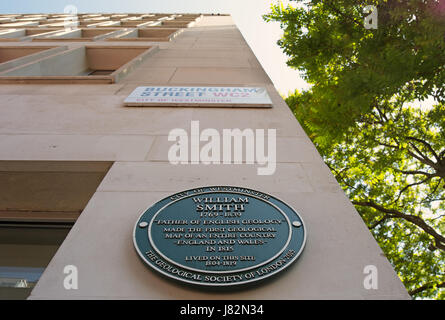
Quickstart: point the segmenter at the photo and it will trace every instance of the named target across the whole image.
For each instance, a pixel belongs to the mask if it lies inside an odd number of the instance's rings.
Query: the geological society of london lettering
[[[303,250],[306,239],[306,228],[300,215],[287,204],[273,196],[257,191],[245,188],[226,186],[213,186],[193,189],[174,194],[154,204],[139,217],[134,229],[134,241],[135,247],[142,260],[156,271],[174,279],[188,283],[209,286],[232,286],[265,279],[289,267],[297,258]]]

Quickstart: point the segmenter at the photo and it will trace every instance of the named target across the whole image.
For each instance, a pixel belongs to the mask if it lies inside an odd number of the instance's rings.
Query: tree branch
[[[399,191],[397,198],[392,202],[395,203],[400,199],[400,198],[403,192],[404,192],[411,187],[422,184],[426,182],[432,178],[434,176],[432,175],[428,175],[424,180],[410,184],[406,185],[403,189]]]
[[[422,139],[409,136],[404,137],[409,140],[417,141],[417,142],[421,143],[427,147],[433,155],[436,160],[439,161],[440,161],[440,158],[432,147],[429,143]]]
[[[419,151],[418,151],[420,155],[415,154],[415,153],[408,149],[407,151],[409,155],[410,155],[418,160],[423,163],[434,168],[436,164],[428,158],[426,157],[421,157],[424,155]],[[410,143],[410,144],[413,148],[418,150],[414,145]]]
[[[421,203],[430,202],[434,201],[435,200],[431,199],[431,195],[432,197],[436,192],[441,183],[441,179],[439,179],[438,182],[433,189]],[[427,201],[427,199],[429,200],[431,201]]]
[[[435,286],[438,288],[444,288],[445,286],[445,282],[440,282],[442,283],[428,283],[420,287],[409,291],[408,293],[412,296],[417,294],[421,292],[434,287]]]
[[[395,149],[399,149],[399,146],[397,145],[393,145],[380,142],[376,141],[380,144],[379,145]]]
[[[327,161],[326,164],[331,171],[334,175],[337,180],[339,179],[347,186],[352,189],[356,189],[357,188],[351,185],[345,180],[341,174],[343,172],[346,170],[350,169],[346,167],[341,170],[339,172],[333,168]]]
[[[370,207],[396,218],[401,218],[407,221],[412,223],[421,229],[434,238],[435,242],[435,247],[445,251],[445,237],[438,233],[421,218],[417,216],[405,214],[397,210],[384,208],[383,206],[379,205],[372,201],[351,201],[354,205]]]
[[[391,218],[391,215],[385,215],[385,216],[374,223],[368,228],[371,230],[375,228],[381,224],[389,218]]]
[[[404,174],[414,174],[412,175],[420,174],[428,176],[432,176],[433,174],[426,172],[418,170],[407,170],[409,171],[404,170],[400,170],[396,169],[398,171]]]
[[[378,112],[380,117],[382,121],[385,120],[383,121],[388,121],[388,118],[387,118],[385,113],[379,109],[380,108],[376,105],[374,106]]]

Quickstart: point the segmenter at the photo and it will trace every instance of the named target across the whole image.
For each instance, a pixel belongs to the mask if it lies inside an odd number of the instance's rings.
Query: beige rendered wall
[[[160,50],[119,83],[108,85],[0,85],[1,102],[0,113],[0,160],[103,160],[115,162],[32,292],[31,299],[235,299],[405,299],[410,297],[370,233],[267,76],[230,17],[205,17],[196,26],[186,30],[170,43],[159,43]],[[299,211],[307,226],[308,236],[305,251],[292,266],[267,282],[259,282],[249,288],[221,291],[193,288],[163,278],[143,264],[133,247],[132,233],[135,222],[143,210],[169,194],[206,185],[231,185],[247,187],[269,193],[285,201]],[[166,154],[172,143],[167,141],[168,132],[176,127],[190,130],[191,120],[200,120],[200,128],[228,128],[277,129],[277,168],[274,175],[259,176],[255,165],[170,165]],[[266,86],[274,107],[269,109],[217,108],[172,108],[158,107],[130,108],[122,106],[124,99],[139,85],[197,85]],[[79,289],[64,290],[65,265],[76,265],[79,273]],[[375,265],[378,270],[378,290],[365,290],[363,269],[368,265]]]

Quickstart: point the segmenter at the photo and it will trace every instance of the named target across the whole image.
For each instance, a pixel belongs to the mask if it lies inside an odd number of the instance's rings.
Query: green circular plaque
[[[134,242],[136,250],[144,262],[157,271],[167,276],[184,282],[209,286],[228,286],[242,284],[264,279],[285,269],[299,256],[304,247],[306,239],[306,229],[302,219],[294,209],[275,197],[258,191],[241,187],[223,186],[212,186],[188,190],[174,194],[154,204],[141,215],[134,228]]]

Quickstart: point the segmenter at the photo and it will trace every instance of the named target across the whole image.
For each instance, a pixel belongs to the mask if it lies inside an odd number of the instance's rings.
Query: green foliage
[[[320,152],[395,268],[407,288],[414,297],[444,299],[445,291],[445,146],[445,1],[419,0],[386,0],[362,2],[351,0],[304,1],[304,5],[296,8],[273,5],[271,13],[263,17],[268,21],[280,21],[284,34],[278,43],[289,57],[288,65],[301,71],[306,81],[312,85],[310,90],[292,94],[285,100]],[[364,29],[364,7],[371,4],[378,8],[378,29]],[[425,111],[412,102],[434,97],[435,104]]]

